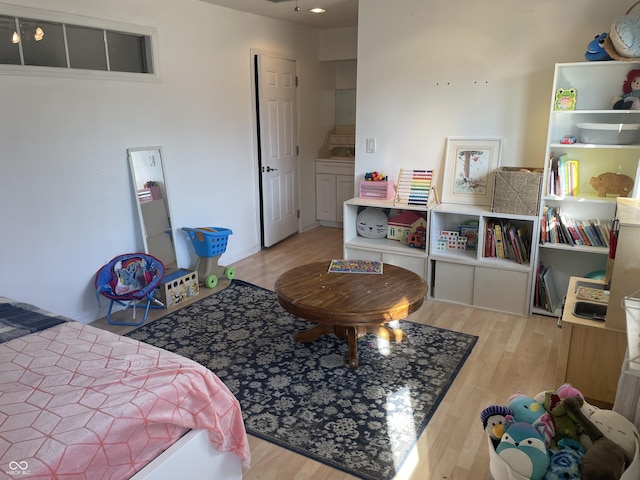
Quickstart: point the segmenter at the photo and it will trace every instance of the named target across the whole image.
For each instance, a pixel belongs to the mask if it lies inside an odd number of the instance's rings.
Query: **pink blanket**
[[[72,478],[77,479],[128,478],[152,460],[190,429],[208,429],[212,446],[219,451],[229,451],[242,458],[245,469],[249,466],[250,454],[239,403],[218,377],[200,364],[167,351],[86,325],[69,322],[0,344],[0,472],[12,478]]]

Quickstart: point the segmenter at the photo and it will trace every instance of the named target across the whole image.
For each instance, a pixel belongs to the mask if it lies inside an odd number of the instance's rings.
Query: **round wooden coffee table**
[[[356,369],[358,365],[357,338],[369,333],[398,342],[405,340],[406,336],[402,330],[391,328],[387,323],[393,320],[403,319],[421,307],[427,293],[427,285],[418,275],[408,270],[389,264],[384,264],[382,274],[344,273],[327,273],[331,261],[321,261],[297,267],[282,274],[276,281],[275,289],[280,305],[292,314],[318,324],[308,330],[296,333],[293,338],[297,342],[311,342],[326,334],[332,333],[341,338],[346,338],[349,346],[349,366]]]

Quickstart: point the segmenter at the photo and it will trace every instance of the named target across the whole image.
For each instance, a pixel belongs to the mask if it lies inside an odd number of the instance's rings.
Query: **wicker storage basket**
[[[496,170],[494,177],[494,186],[492,202],[492,212],[536,216],[538,215],[543,170],[539,168],[527,169],[515,167],[502,167]]]

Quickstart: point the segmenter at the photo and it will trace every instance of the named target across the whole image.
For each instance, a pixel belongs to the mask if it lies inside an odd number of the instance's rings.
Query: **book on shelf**
[[[509,225],[508,229],[508,233],[511,246],[514,254],[514,258],[518,264],[523,264],[523,256],[518,243],[517,233],[514,225]]]
[[[539,263],[536,274],[536,286],[534,296],[534,307],[546,310],[547,312],[554,313],[560,304],[561,300],[557,289],[552,268]]]
[[[541,219],[541,228],[540,239],[541,243],[565,244],[572,246],[581,246],[608,247],[609,242],[610,224],[608,220],[591,219],[587,220],[580,220],[567,217],[560,207],[550,206],[546,206]]]
[[[531,238],[528,228],[525,224],[518,226],[506,220],[496,220],[485,223],[484,240],[484,247],[483,256],[489,258],[496,258],[514,261],[519,264],[528,263],[530,258],[531,248]]]
[[[495,244],[496,256],[501,259],[505,259],[505,251],[503,242],[501,225],[498,223],[494,223],[495,239]]]
[[[556,159],[552,153],[549,159],[550,163],[548,185],[548,194],[555,196],[577,196],[579,193],[579,161],[574,159],[570,159],[567,154],[561,154]]]

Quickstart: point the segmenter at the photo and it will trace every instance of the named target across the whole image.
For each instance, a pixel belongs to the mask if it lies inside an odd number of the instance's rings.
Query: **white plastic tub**
[[[620,123],[616,124],[600,123],[578,123],[578,138],[581,143],[611,145],[625,145],[634,143],[640,128],[640,124],[630,124]]]

